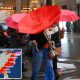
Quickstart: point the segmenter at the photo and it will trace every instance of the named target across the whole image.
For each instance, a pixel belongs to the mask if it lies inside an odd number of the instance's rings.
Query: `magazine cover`
[[[22,62],[22,49],[0,49],[0,79],[21,79],[22,77],[22,64],[21,66]]]

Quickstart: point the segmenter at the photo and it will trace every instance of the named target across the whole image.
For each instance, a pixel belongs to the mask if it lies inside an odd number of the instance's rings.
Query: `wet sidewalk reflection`
[[[63,73],[60,80],[80,80],[80,67],[79,69],[80,65],[80,44],[79,46],[80,42],[80,33],[65,33],[65,36],[63,40],[62,38],[62,50],[61,59],[63,59],[62,63],[66,64],[64,65],[69,67],[69,69],[67,69],[67,72],[66,69],[61,71],[63,72],[61,73]],[[63,68],[61,69],[64,69],[66,67]]]
[[[69,33],[71,32],[67,33],[66,31],[64,39],[60,40],[62,41],[62,53],[60,58],[59,59],[58,68],[59,68],[61,72],[61,76],[59,80],[80,80],[80,33]],[[29,73],[25,72],[22,80],[30,80],[31,72],[27,72]],[[39,80],[45,80],[43,78],[44,74],[42,72],[39,76]]]

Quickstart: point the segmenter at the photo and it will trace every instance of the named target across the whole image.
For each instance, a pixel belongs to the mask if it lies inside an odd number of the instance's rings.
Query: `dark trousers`
[[[55,80],[58,80],[58,76],[57,67],[57,60],[58,62],[57,58],[57,54],[53,59],[53,66],[54,70]]]

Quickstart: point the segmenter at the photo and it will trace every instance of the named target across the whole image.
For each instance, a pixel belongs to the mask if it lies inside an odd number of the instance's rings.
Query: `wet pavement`
[[[63,40],[62,38],[62,53],[60,58],[59,59],[58,65],[58,69],[60,69],[61,76],[60,76],[59,80],[80,80],[80,33],[75,33],[71,32],[67,33],[66,31],[64,38]],[[30,68],[31,70],[30,64],[32,63],[27,61],[26,65],[24,66],[29,69],[27,70],[29,71],[27,71],[23,73],[24,75],[23,74],[23,79],[21,80],[30,80],[31,75],[31,71]],[[44,74],[41,72],[38,77],[39,77],[39,80],[45,80],[43,78]],[[27,66],[28,64],[29,66],[30,67]]]
[[[68,64],[66,63],[71,64],[72,64],[72,69],[71,67],[69,64],[68,67],[71,68],[71,69],[67,70],[67,73],[65,69],[64,72],[62,75],[60,80],[80,80],[80,33],[65,33],[65,36],[63,40],[62,41],[62,53],[61,57],[64,61],[61,62]]]

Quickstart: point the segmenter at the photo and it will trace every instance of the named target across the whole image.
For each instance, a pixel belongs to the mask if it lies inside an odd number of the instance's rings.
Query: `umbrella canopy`
[[[60,12],[60,7],[57,5],[53,5],[55,6],[46,6],[36,9],[38,10],[31,11],[31,12],[26,14],[24,17],[19,19],[20,18],[16,18],[19,20],[13,19],[11,20],[15,20],[13,21],[17,23],[17,25],[19,32],[31,34],[36,34],[51,26],[53,24],[54,24],[58,23]]]
[[[62,9],[61,10],[60,20],[58,21],[64,21],[69,22],[78,20],[79,18],[75,12],[73,11]]]
[[[19,27],[19,31],[23,33],[25,32],[26,33],[32,34],[36,34],[51,26],[52,24],[56,24],[58,21],[58,19],[60,14],[60,10],[59,6],[45,6],[43,7],[31,12],[32,13],[28,13],[25,17],[26,18],[24,18],[19,22],[19,26],[23,26],[21,27]]]
[[[18,30],[18,23],[17,22],[23,18],[26,14],[25,13],[21,14],[15,13],[17,14],[14,14],[5,19],[5,21],[8,27]],[[15,22],[15,20],[16,20],[16,21]]]

